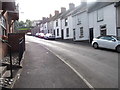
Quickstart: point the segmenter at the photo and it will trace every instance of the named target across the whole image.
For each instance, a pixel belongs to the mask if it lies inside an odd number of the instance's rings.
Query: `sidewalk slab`
[[[14,87],[15,88],[88,88],[88,87],[80,77],[71,69],[56,56],[54,54],[43,47],[36,43],[29,42],[26,46],[26,51],[24,60],[23,65],[23,69],[20,78],[16,83]]]

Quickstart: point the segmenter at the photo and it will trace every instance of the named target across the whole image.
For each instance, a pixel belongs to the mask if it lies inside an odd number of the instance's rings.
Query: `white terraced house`
[[[73,21],[73,39],[74,41],[78,41],[89,40],[89,36],[88,25],[88,18],[87,7],[87,3],[83,2],[82,2],[80,6],[76,7],[76,10],[74,11],[72,16],[73,20],[72,23]]]

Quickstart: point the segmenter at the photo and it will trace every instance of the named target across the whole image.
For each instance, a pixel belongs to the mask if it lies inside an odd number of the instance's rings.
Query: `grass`
[[[20,28],[17,30],[30,30],[30,28]]]

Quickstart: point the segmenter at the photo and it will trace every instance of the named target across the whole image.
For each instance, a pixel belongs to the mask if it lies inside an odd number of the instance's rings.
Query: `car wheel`
[[[96,50],[98,48],[98,44],[96,43],[94,43],[93,46]]]
[[[120,52],[120,46],[117,46],[116,49],[119,54]]]

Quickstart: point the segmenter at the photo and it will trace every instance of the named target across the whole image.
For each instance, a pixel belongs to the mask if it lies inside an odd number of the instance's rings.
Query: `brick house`
[[[3,0],[1,1],[0,2],[0,39],[7,39],[8,41],[8,35],[9,33],[13,33],[14,31],[14,22],[19,19],[19,15],[18,6],[16,6],[15,0]],[[8,53],[8,48],[6,44],[1,42],[0,40],[0,59],[2,59],[5,55],[6,57],[7,51]]]

